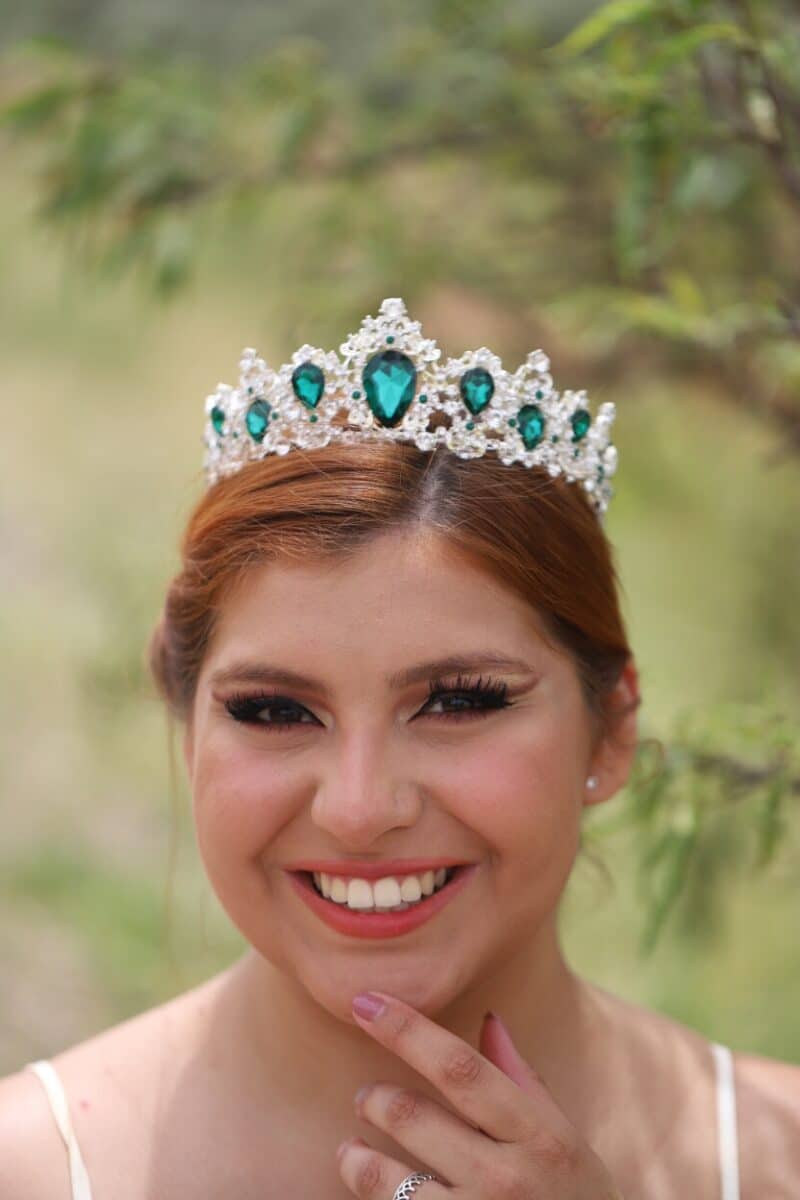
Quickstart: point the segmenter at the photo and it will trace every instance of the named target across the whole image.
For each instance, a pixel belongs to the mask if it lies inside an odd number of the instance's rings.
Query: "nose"
[[[366,850],[381,840],[382,836],[394,829],[411,828],[419,821],[424,799],[423,789],[409,776],[407,757],[387,749],[385,739],[371,736],[363,729],[343,741],[336,758],[319,784],[312,805],[311,817],[315,824],[329,836],[331,845],[336,844],[344,850]]]

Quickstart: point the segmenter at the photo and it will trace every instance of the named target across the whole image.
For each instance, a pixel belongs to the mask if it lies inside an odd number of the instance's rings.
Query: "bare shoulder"
[[[734,1052],[734,1068],[741,1189],[742,1200],[762,1200],[766,1197],[776,1200],[787,1200],[800,1194],[800,1066],[756,1054]]]
[[[674,1097],[666,1107],[670,1115],[664,1125],[665,1135],[656,1145],[647,1174],[648,1195],[673,1196],[676,1185],[687,1194],[691,1181],[703,1180],[702,1195],[719,1196],[719,1154],[716,1067],[709,1038],[679,1020],[592,985],[592,991],[605,1011],[611,1013],[636,1047],[636,1070],[641,1078],[661,1080],[660,1094]],[[800,1065],[732,1048],[740,1195],[740,1200],[796,1200],[800,1195]],[[662,1192],[658,1191],[662,1181],[653,1177],[660,1155],[668,1156]],[[658,1095],[651,1095],[642,1109],[652,1116]],[[679,1164],[686,1164],[686,1179],[679,1178]]]
[[[210,999],[216,979],[120,1023],[51,1057],[66,1102],[68,1114],[90,1181],[115,1181],[110,1193],[122,1197],[130,1180],[141,1177],[148,1148],[147,1133],[156,1119],[158,1102],[171,1065],[184,1060],[193,1015]],[[4,1200],[71,1200],[68,1152],[41,1080],[27,1067],[0,1079],[0,1197]]]
[[[0,1079],[0,1195],[5,1200],[70,1200],[71,1193],[66,1165],[66,1149],[48,1109],[41,1084],[32,1071],[24,1069]]]

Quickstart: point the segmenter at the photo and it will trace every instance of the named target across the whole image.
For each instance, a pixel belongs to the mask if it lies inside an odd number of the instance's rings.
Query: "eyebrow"
[[[467,654],[455,654],[440,659],[423,662],[386,677],[386,682],[390,688],[402,688],[433,677],[473,671],[480,669],[490,669],[514,673],[532,673],[533,668],[521,659],[509,656],[499,651],[489,650]],[[327,697],[328,689],[323,682],[283,667],[243,660],[217,670],[210,677],[210,684],[249,683],[253,684],[276,683],[291,687],[307,688]]]

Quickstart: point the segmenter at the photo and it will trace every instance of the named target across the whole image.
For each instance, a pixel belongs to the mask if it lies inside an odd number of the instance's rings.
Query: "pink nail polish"
[[[352,1001],[352,1006],[353,1012],[367,1021],[371,1021],[380,1015],[386,1009],[386,1003],[378,996],[371,992],[357,994]]]

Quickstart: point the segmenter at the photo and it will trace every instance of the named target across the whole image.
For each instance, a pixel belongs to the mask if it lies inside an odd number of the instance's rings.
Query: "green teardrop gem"
[[[245,420],[247,428],[253,440],[260,443],[263,439],[267,428],[271,407],[264,399],[258,399],[251,404],[247,411]]]
[[[522,407],[518,412],[519,430],[526,448],[533,449],[541,440],[544,434],[545,422],[544,414],[538,405],[530,404]]]
[[[219,435],[222,435],[225,419],[225,415],[222,409],[218,406],[214,406],[211,411],[211,420],[214,428]]]
[[[296,396],[308,407],[315,409],[324,391],[324,373],[318,365],[309,360],[298,365],[293,372],[291,377],[292,387]]]
[[[495,389],[494,381],[490,373],[482,367],[476,367],[466,371],[459,381],[459,387],[462,398],[472,414],[477,415],[489,404]]]
[[[374,355],[363,368],[362,379],[369,407],[379,422],[385,426],[392,427],[400,422],[408,409],[414,397],[417,372],[412,360],[400,351],[388,350]]]
[[[581,439],[586,435],[591,423],[591,415],[586,409],[578,409],[572,414],[571,421],[572,427],[574,432],[573,441],[577,441]]]

